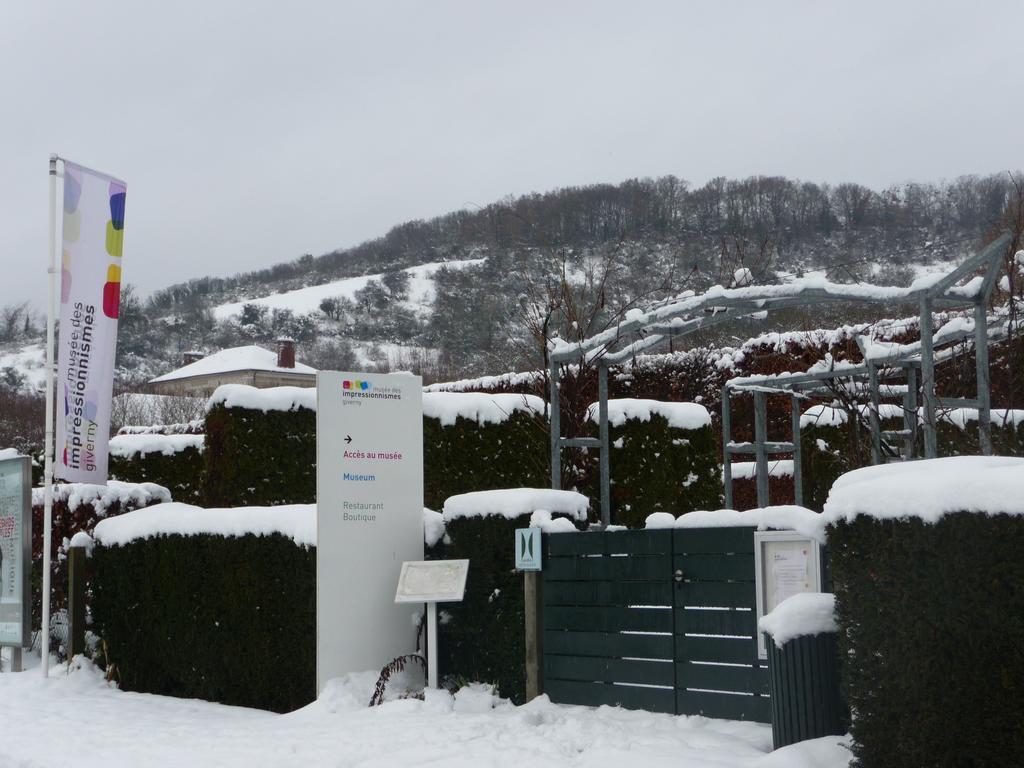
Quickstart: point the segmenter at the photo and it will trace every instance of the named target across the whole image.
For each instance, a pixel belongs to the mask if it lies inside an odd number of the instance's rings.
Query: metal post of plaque
[[[427,603],[427,654],[428,688],[438,688],[437,602],[461,602],[464,596],[469,564],[469,559],[463,560],[407,561],[402,566],[395,598],[395,603]]]
[[[30,459],[24,455],[0,460],[0,646],[11,647],[11,671],[21,671],[21,651],[30,644],[31,514],[31,470]]]

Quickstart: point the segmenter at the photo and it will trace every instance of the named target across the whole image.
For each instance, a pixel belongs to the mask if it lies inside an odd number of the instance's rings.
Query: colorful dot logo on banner
[[[79,204],[82,192],[82,186],[81,181],[72,170],[66,168],[64,180],[64,197],[63,206],[64,210],[63,223],[63,241],[68,242],[75,242],[79,239],[81,228],[81,214],[79,210]]]
[[[343,380],[343,390],[354,390],[365,391],[370,389],[371,385],[369,381],[353,380]]]
[[[61,304],[67,303],[70,296],[72,280],[72,275],[70,270],[71,264],[71,257],[69,252],[65,248],[62,252],[61,294]]]
[[[119,313],[121,269],[115,265],[109,265],[107,272],[107,281],[104,286],[103,291],[103,311],[106,316],[113,319],[118,319]]]
[[[121,258],[123,250],[123,235],[126,193],[125,188],[121,185],[112,182],[109,187],[110,215],[111,217],[107,224],[106,239],[106,251],[112,256]]]

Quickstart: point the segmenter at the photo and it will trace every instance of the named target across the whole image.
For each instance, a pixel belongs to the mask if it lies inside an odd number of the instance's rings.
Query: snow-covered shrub
[[[203,436],[188,434],[163,435],[157,434],[125,434],[112,438],[110,444],[109,474],[111,479],[133,482],[153,482],[168,488],[174,500],[196,503],[201,499],[203,464]]]
[[[288,392],[299,388],[285,387],[261,390],[241,385],[227,385],[219,388],[211,398],[206,417],[206,440],[204,453],[203,500],[207,506],[273,505],[314,502],[316,497],[316,431],[315,390],[306,390],[309,401],[298,401]]]
[[[316,549],[296,531],[315,530],[315,507],[231,510],[199,509],[177,504],[160,518],[173,527],[164,530],[215,530],[224,513],[242,512],[223,525],[224,535],[211,532],[181,533],[149,532],[126,517],[113,522],[124,525],[99,527],[91,563],[93,630],[106,644],[107,655],[122,689],[222,702],[283,712],[298,708],[315,700]],[[308,517],[308,525],[273,525],[274,515]],[[243,533],[247,522],[257,524],[259,533]]]
[[[980,454],[977,409],[960,408],[948,411],[940,412],[937,430],[938,451],[940,456],[975,455]],[[1004,456],[1024,456],[1024,409],[993,409],[991,413],[991,432],[994,454]]]
[[[51,552],[51,604],[53,612],[66,608],[67,567],[66,552],[72,538],[79,533],[92,534],[95,526],[102,520],[118,516],[134,510],[169,501],[171,497],[167,489],[152,483],[131,483],[112,481],[105,486],[80,483],[62,483],[53,485]],[[42,585],[42,565],[45,489],[37,486],[32,492],[32,578],[33,628],[41,627]]]
[[[424,394],[424,503],[430,508],[439,508],[449,496],[462,493],[503,488],[545,486],[549,483],[548,434],[543,402],[537,397],[511,394],[446,393]]]
[[[837,482],[825,508],[832,578],[836,599],[847,697],[853,711],[854,753],[864,767],[1024,765],[1024,741],[1020,738],[1024,716],[1024,557],[1024,461],[1014,458],[956,457],[866,468],[847,474]]]
[[[709,412],[700,404],[631,399],[613,399],[609,403],[612,523],[641,528],[647,516],[656,512],[669,512],[676,515],[699,509],[711,509],[721,507],[722,491],[718,446]],[[598,484],[597,459],[596,453],[593,457],[592,496],[596,497]],[[589,419],[594,435],[597,430],[597,403],[589,408]]]
[[[453,683],[482,682],[494,685],[501,696],[521,703],[525,695],[525,646],[523,576],[514,570],[514,531],[532,524],[551,529],[583,524],[587,516],[587,498],[575,493],[542,489],[512,489],[456,496],[446,502],[444,516],[446,539],[427,550],[428,558],[469,558],[470,566],[464,601],[442,605],[439,632],[439,667],[442,677]]]

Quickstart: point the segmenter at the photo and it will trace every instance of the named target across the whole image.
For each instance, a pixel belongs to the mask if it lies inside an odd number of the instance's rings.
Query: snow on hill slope
[[[33,343],[22,346],[10,348],[6,351],[0,351],[0,370],[11,368],[24,376],[26,389],[39,390],[45,388],[45,345]]]
[[[352,299],[357,292],[366,287],[371,281],[383,279],[383,273],[348,278],[255,299],[223,304],[213,308],[214,317],[220,320],[239,314],[245,305],[253,304],[273,309],[288,309],[298,315],[316,312],[324,299],[341,297]],[[409,297],[406,303],[413,309],[419,311],[429,311],[434,299],[434,288],[433,275],[442,268],[461,269],[481,264],[485,259],[472,259],[460,261],[427,263],[401,270],[409,275]]]

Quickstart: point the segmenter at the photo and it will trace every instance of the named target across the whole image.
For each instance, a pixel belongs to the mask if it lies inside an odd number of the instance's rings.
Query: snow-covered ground
[[[847,768],[850,758],[842,737],[818,739],[772,752],[770,727],[758,724],[652,714],[605,707],[595,709],[555,705],[542,698],[519,708],[498,700],[478,686],[456,693],[433,692],[426,700],[395,700],[374,708],[367,708],[376,674],[366,673],[335,681],[317,702],[287,716],[200,701],[122,692],[110,687],[90,664],[70,670],[59,664],[44,682],[37,667],[21,674],[0,674],[0,699],[3,703],[0,761],[2,768],[57,768],[71,764],[84,768],[233,767],[341,766],[348,768],[443,766],[447,768],[592,766],[597,768],[633,765],[649,768]]]
[[[288,309],[299,315],[317,311],[322,301],[328,298],[343,298],[351,299],[372,280],[380,280],[385,276],[381,273],[348,278],[255,299],[219,305],[212,310],[218,321],[239,314],[246,304],[253,304],[273,309]],[[413,310],[428,311],[433,303],[435,293],[433,275],[442,268],[460,269],[481,264],[485,259],[471,259],[451,262],[436,262],[420,265],[402,270],[409,274],[408,297],[407,303]]]

